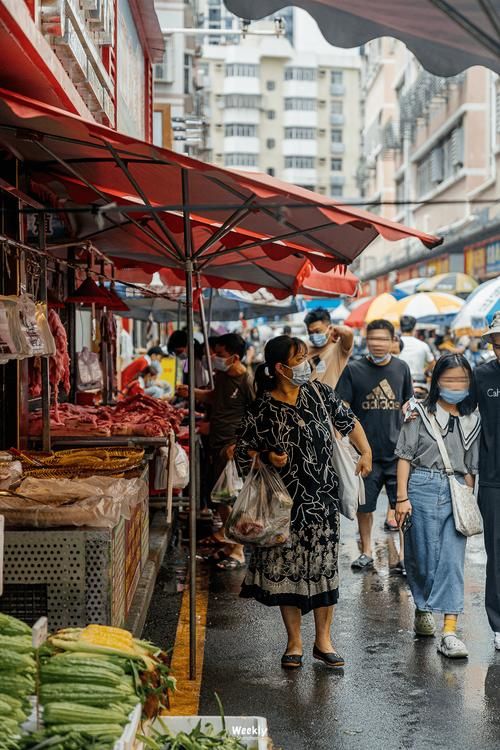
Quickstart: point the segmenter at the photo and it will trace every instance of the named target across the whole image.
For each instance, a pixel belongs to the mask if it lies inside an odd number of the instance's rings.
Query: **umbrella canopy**
[[[456,0],[452,3],[441,0],[419,0],[415,2],[406,0],[300,0],[225,0],[226,7],[244,19],[257,19],[262,18],[292,4],[303,8],[313,16],[326,39],[335,46],[347,48],[357,47],[374,38],[386,36],[394,37],[404,42],[429,72],[442,76],[452,76],[471,66],[483,65],[500,74],[500,10],[497,2],[489,0]]]
[[[337,307],[330,311],[330,317],[332,322],[336,323],[340,322],[344,322],[347,317],[349,316],[350,312],[346,305],[343,303]]]
[[[395,325],[398,325],[401,317],[406,315],[414,317],[418,321],[422,323],[446,324],[452,320],[454,316],[458,313],[464,304],[463,300],[456,296],[443,293],[417,293],[394,303],[392,306],[387,309],[385,317]]]
[[[478,282],[473,278],[465,273],[451,273],[439,274],[431,278],[424,280],[417,288],[417,292],[442,292],[462,296],[467,296],[478,287]]]
[[[370,297],[363,301],[360,301],[345,320],[345,324],[354,328],[362,328],[366,324],[377,319],[387,319],[387,312],[395,303],[395,297],[389,293],[384,293],[375,297]]]
[[[393,292],[395,292],[397,296],[397,299],[402,299],[402,298],[416,293],[419,288],[420,284],[427,280],[423,277],[417,277],[415,278],[406,280],[397,284],[393,287]]]
[[[488,326],[492,321],[495,313],[500,312],[500,277],[486,282],[477,287],[475,291],[471,294],[454,320],[452,324],[453,331],[458,335],[480,335],[485,332]]]

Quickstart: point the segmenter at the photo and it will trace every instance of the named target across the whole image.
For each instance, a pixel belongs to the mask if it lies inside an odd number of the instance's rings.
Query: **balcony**
[[[428,118],[432,105],[439,101],[447,102],[452,88],[463,85],[465,78],[465,73],[461,73],[456,76],[447,78],[439,77],[423,71],[412,86],[401,98],[399,102],[400,116],[400,137],[407,133],[413,139],[416,133],[417,119]]]
[[[345,150],[345,144],[336,142],[331,142],[330,146],[330,150],[331,154],[335,154],[336,155],[340,154],[344,154]]]
[[[345,118],[343,114],[330,113],[330,124],[336,126],[341,126],[345,124]]]
[[[344,186],[345,184],[345,177],[344,175],[340,175],[334,174],[335,175],[331,175],[330,182],[331,186]]]

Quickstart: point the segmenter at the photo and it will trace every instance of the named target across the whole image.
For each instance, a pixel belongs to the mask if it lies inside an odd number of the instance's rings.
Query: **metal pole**
[[[41,379],[42,387],[41,391],[42,407],[42,451],[51,451],[50,418],[50,400],[51,396],[49,376],[49,357],[45,356],[41,358]],[[47,300],[47,257],[43,255],[40,261],[40,300],[45,306],[48,311]],[[45,214],[41,211],[38,215],[39,221],[39,249],[45,253],[46,241]],[[54,397],[57,398],[57,392]]]
[[[212,312],[213,308],[214,290],[213,288],[210,288],[209,293],[208,313],[208,317],[207,324],[209,333],[212,323]]]
[[[189,208],[189,192],[188,171],[183,167],[182,172],[182,185],[183,203],[185,207],[183,219],[184,227],[185,261],[187,333],[188,341],[189,429],[190,474],[189,491],[189,627],[190,659],[189,679],[196,680],[196,576],[197,572],[196,559],[197,484],[196,467],[195,396],[195,363],[194,340],[193,291],[193,270],[191,232]]]
[[[200,315],[203,332],[204,343],[206,359],[207,359],[207,365],[209,380],[209,386],[212,391],[214,387],[214,382],[213,371],[208,338],[208,331],[203,298],[203,291],[201,285],[200,274],[197,274],[197,287],[200,292],[199,305],[200,303]]]

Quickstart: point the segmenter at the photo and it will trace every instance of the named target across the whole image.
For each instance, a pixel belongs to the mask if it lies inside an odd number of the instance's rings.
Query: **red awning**
[[[33,189],[50,198],[52,207],[69,212],[77,241],[89,240],[125,268],[144,264],[184,269],[188,250],[185,239],[190,238],[194,271],[224,279],[241,281],[246,289],[268,286],[276,276],[286,275],[281,288],[288,293],[303,279],[306,259],[325,272],[337,264],[349,264],[379,235],[390,241],[412,238],[420,240],[431,249],[443,240],[269,177],[227,170],[142,142],[49,106],[0,89],[0,144],[27,165]],[[184,214],[189,215],[191,232],[187,235]]]
[[[394,37],[404,42],[429,72],[442,76],[452,76],[472,66],[482,65],[500,73],[500,7],[498,2],[487,0],[421,0],[415,2],[408,0],[224,0],[227,7],[237,15],[245,19],[260,19],[291,4],[302,7],[313,16],[325,38],[335,46],[347,48],[357,47],[375,38],[387,36]]]

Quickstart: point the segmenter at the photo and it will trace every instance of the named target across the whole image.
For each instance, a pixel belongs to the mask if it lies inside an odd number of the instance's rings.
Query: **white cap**
[[[483,335],[484,337],[489,336],[495,334],[500,334],[500,312],[496,312],[494,316],[491,324],[487,331]]]

